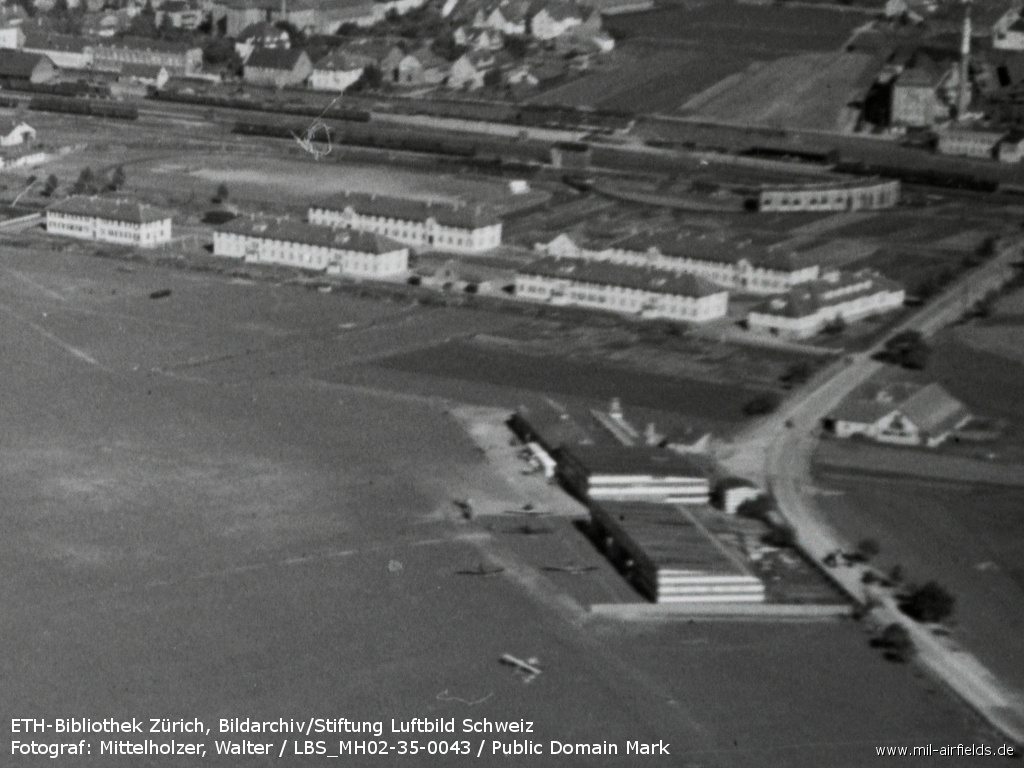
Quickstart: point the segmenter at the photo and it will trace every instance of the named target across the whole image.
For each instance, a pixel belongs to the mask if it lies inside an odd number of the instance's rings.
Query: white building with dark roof
[[[780,293],[796,285],[820,278],[820,267],[817,261],[788,249],[768,248],[756,244],[687,236],[653,238],[647,235],[635,235],[609,246],[595,246],[577,242],[572,236],[562,234],[546,244],[537,244],[534,249],[551,256],[645,268],[654,268],[681,274],[693,275],[731,290],[760,294]]]
[[[832,272],[822,279],[800,284],[782,295],[770,298],[748,314],[747,321],[749,329],[783,337],[800,339],[812,337],[827,325],[840,319],[845,322],[852,322],[863,318],[888,312],[903,306],[905,295],[904,287],[868,269],[853,273]]]
[[[965,405],[936,383],[921,386],[904,383],[881,389],[873,398],[856,397],[848,398],[824,419],[824,424],[836,437],[847,438],[858,435],[880,442],[901,445],[934,447],[947,440],[952,433],[963,427],[973,418]]]
[[[313,66],[312,73],[309,80],[310,86],[313,90],[322,90],[342,93],[359,80],[366,67],[373,65],[374,61],[368,56],[339,49],[335,49]]]
[[[704,322],[726,316],[728,307],[727,290],[692,275],[651,268],[642,269],[606,262],[590,262],[573,259],[563,259],[547,256],[536,260],[518,270],[515,279],[515,295],[521,299],[561,305],[569,305],[655,318],[692,322]]]
[[[46,212],[46,228],[48,233],[83,239],[149,248],[171,241],[172,218],[169,212],[139,203],[95,197],[76,196],[67,198],[50,206]]]
[[[334,229],[330,227],[293,221],[269,221],[240,217],[214,231],[214,255],[241,259],[250,263],[268,263],[355,277],[376,278],[392,277],[408,272],[408,248],[393,240],[371,233]]]
[[[309,209],[308,218],[311,223],[369,232],[386,236],[406,245],[423,250],[434,250],[458,253],[479,253],[498,247],[501,243],[502,223],[496,214],[485,205],[462,202],[419,200],[364,193],[344,193]]]
[[[201,47],[183,42],[175,42],[131,36],[94,40],[91,44],[93,66],[100,70],[118,72],[127,64],[144,64],[165,67],[171,75],[188,75],[201,71],[203,54]]]

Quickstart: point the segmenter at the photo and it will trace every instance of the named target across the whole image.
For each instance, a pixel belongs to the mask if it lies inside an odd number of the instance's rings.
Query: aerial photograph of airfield
[[[1007,0],[5,0],[0,18],[0,765],[317,765],[334,758],[358,765],[513,765],[852,768],[904,761],[953,766],[1021,760],[1024,726],[1024,8]]]

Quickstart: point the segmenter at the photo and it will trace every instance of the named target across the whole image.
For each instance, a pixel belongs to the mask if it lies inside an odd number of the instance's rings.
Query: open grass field
[[[531,765],[590,765],[590,758],[547,757],[549,741],[616,742],[621,752],[601,765],[635,766],[622,752],[626,740],[668,741],[672,756],[644,760],[653,766],[876,766],[875,745],[997,742],[967,711],[909,669],[885,663],[853,624],[654,623],[637,626],[593,619],[580,601],[587,590],[564,589],[540,568],[550,556],[587,563],[594,551],[570,526],[556,526],[542,553],[487,519],[466,522],[455,514],[450,499],[467,496],[497,506],[522,501],[507,480],[492,471],[439,400],[382,386],[352,386],[323,379],[323,370],[371,371],[360,362],[413,346],[439,343],[480,316],[160,269],[61,251],[0,250],[0,387],[0,475],[4,477],[0,521],[0,666],[3,739],[11,742],[10,717],[198,717],[217,730],[216,718],[336,718],[389,721],[414,717],[535,721],[533,738],[545,747]],[[502,653],[538,658],[545,672],[530,684],[496,661]],[[124,766],[125,758],[98,755],[98,737],[76,766]],[[506,567],[491,579],[457,575],[483,561]],[[254,765],[258,757],[210,757],[211,765]],[[479,765],[508,765],[489,743]],[[358,765],[406,764],[400,758],[354,758]],[[407,764],[450,765],[453,757],[427,756]],[[290,756],[282,765],[320,764],[323,758]],[[589,592],[602,599],[601,579],[616,578],[603,568]],[[5,765],[34,765],[39,758],[6,757]],[[173,289],[166,299],[147,298],[157,288]]]

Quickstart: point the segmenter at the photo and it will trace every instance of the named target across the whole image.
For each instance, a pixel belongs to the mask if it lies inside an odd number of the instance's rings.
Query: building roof
[[[302,49],[280,48],[256,48],[246,62],[246,68],[258,68],[287,71],[293,70],[300,59],[305,53]]]
[[[219,231],[255,237],[263,239],[305,244],[371,254],[381,254],[402,250],[406,247],[393,240],[373,233],[342,229],[288,220],[282,221],[259,219],[247,217],[239,217],[219,228]]]
[[[860,424],[873,424],[886,415],[895,410],[895,405],[890,402],[884,402],[856,397],[844,400],[829,414],[829,418],[836,420]]]
[[[568,258],[562,259],[546,255],[520,268],[519,273],[561,279],[598,285],[617,286],[661,294],[697,298],[723,293],[725,289],[693,275],[676,273],[668,270],[625,266],[608,262],[594,262]]]
[[[236,42],[249,42],[268,38],[290,40],[290,36],[288,32],[266,21],[259,21],[247,26],[238,33],[235,37]]]
[[[860,297],[884,292],[895,292],[903,289],[898,283],[868,270],[861,270],[854,273],[837,273],[832,277],[798,284],[784,294],[766,299],[754,311],[758,313],[780,317],[799,318],[816,314],[821,308],[842,304]]]
[[[334,49],[323,58],[313,68],[318,71],[339,71],[346,72],[364,68],[375,63],[370,56],[341,49]]]
[[[44,51],[53,51],[77,53],[83,53],[89,44],[88,39],[80,36],[68,35],[38,31],[26,32],[23,48]]]
[[[185,53],[202,50],[199,46],[185,42],[179,42],[132,36],[125,36],[117,38],[103,38],[92,41],[93,46],[103,49],[128,49],[169,53]]]
[[[937,383],[932,383],[919,389],[898,406],[901,413],[922,431],[931,434],[937,434],[953,428],[965,417],[970,415],[967,408]]]
[[[13,49],[0,49],[0,76],[28,79],[42,62],[49,61],[44,55],[31,53]]]
[[[551,451],[569,445],[592,444],[595,439],[594,435],[571,414],[566,410],[555,407],[545,400],[535,405],[529,407],[521,405],[512,418],[513,422],[517,422],[524,430],[533,434],[541,444]]]
[[[481,203],[470,204],[460,200],[456,202],[402,198],[370,193],[346,192],[327,199],[320,207],[330,210],[343,210],[348,207],[358,214],[384,217],[393,219],[422,222],[432,217],[440,225],[472,230],[499,223],[500,219],[492,209]]]
[[[153,222],[171,218],[171,213],[154,207],[135,202],[96,197],[74,196],[58,202],[48,207],[48,211],[72,215],[96,217],[102,219],[140,224]]]
[[[818,261],[791,249],[780,249],[744,242],[713,238],[708,239],[682,235],[657,237],[640,233],[613,244],[612,249],[643,253],[654,248],[665,257],[675,257],[722,264],[734,264],[745,260],[756,267],[786,272],[792,272],[816,265]]]
[[[679,571],[695,575],[750,576],[750,571],[739,558],[718,542],[688,514],[670,505],[647,502],[590,501],[588,505],[593,518],[600,521],[607,530],[621,532],[628,540],[621,542],[637,548],[656,570]]]
[[[142,79],[150,79],[154,80],[158,78],[161,72],[166,72],[166,68],[160,65],[133,63],[125,63],[120,70],[121,74],[126,77],[132,77]]]
[[[679,454],[666,449],[643,446],[629,447],[609,442],[598,444],[575,444],[561,448],[560,453],[571,457],[591,475],[611,474],[616,475],[648,475],[658,477],[668,476],[707,479],[707,474],[703,466],[692,457]]]

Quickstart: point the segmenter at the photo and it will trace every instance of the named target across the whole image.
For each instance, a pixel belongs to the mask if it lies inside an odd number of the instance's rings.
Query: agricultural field
[[[805,54],[784,58],[762,65],[753,66],[741,77],[731,79],[728,85],[698,95],[682,106],[681,111],[698,119],[707,121],[848,133],[855,129],[860,111],[850,104],[862,100],[876,77],[879,64],[875,57],[866,54],[838,52]]]
[[[678,110],[687,100],[725,78],[743,72],[755,62],[773,61],[783,56],[837,49],[867,17],[859,13],[838,13],[827,9],[756,6],[737,3],[692,2],[667,5],[652,11],[614,16],[606,20],[606,26],[620,40],[619,49],[633,58],[620,73],[596,73],[540,97],[546,104],[561,98],[566,103],[581,103],[604,92],[605,96],[589,103],[605,108],[668,113]]]
[[[545,574],[549,559],[589,563],[596,553],[574,527],[558,523],[536,551],[499,511],[522,503],[517,489],[485,463],[460,426],[430,394],[330,381],[324,372],[368,370],[380,355],[439,342],[474,325],[494,333],[505,319],[182,271],[89,256],[77,248],[8,248],[0,253],[4,406],[0,410],[0,466],[5,514],[0,519],[2,709],[34,717],[198,717],[212,724],[218,717],[399,719],[439,717],[533,720],[538,741],[668,741],[673,755],[651,765],[761,766],[767,753],[797,768],[841,760],[846,765],[875,765],[875,745],[999,742],[959,704],[908,668],[887,664],[852,624],[659,623],[632,625],[593,618],[582,599],[624,599],[615,574],[600,567],[590,587],[565,587],[563,574]],[[529,684],[497,660],[502,653],[538,658],[544,672]],[[450,500],[469,496],[498,515],[469,521],[457,514]],[[460,575],[482,563],[505,568],[489,579]],[[212,765],[249,765],[252,757],[209,757]],[[587,764],[547,754],[536,765]],[[76,765],[115,765],[95,751]],[[636,764],[622,753],[601,761],[610,767]],[[485,754],[480,765],[505,765],[507,758]],[[288,764],[313,764],[323,758],[292,757]],[[424,759],[423,765],[450,765],[449,757]]]

